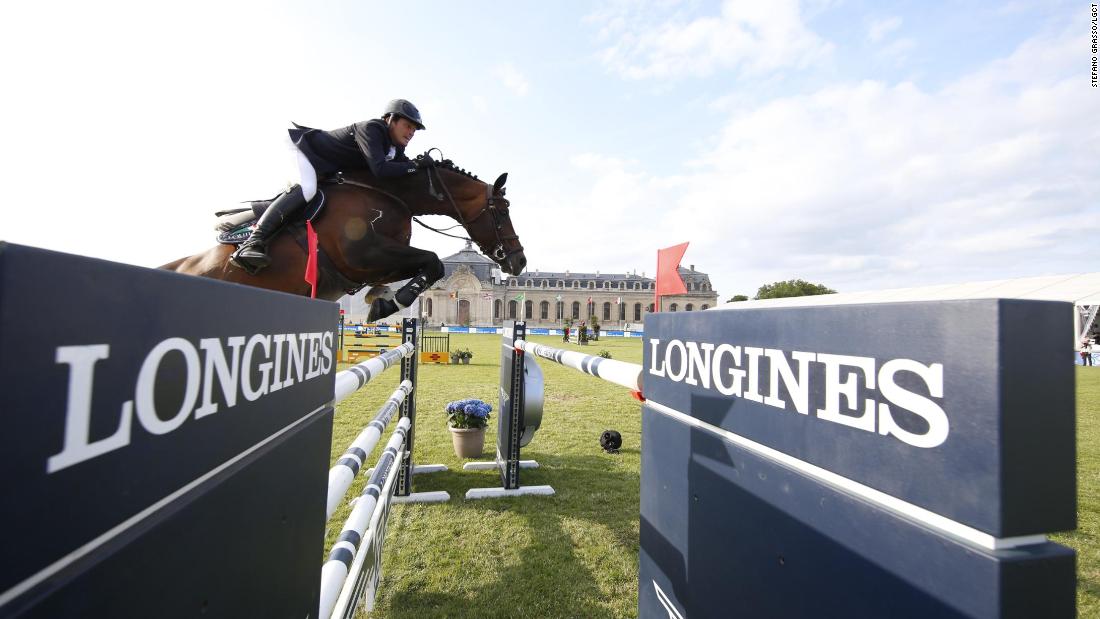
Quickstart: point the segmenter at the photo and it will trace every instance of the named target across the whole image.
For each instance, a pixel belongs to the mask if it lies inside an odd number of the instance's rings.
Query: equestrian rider
[[[416,132],[425,128],[417,108],[408,100],[396,99],[388,103],[381,118],[360,122],[334,131],[325,131],[297,125],[288,131],[301,180],[275,199],[259,219],[250,236],[229,259],[233,264],[253,274],[270,264],[270,259],[266,253],[267,245],[286,220],[303,208],[317,193],[317,178],[340,171],[369,169],[374,176],[381,178],[403,176],[417,171],[419,166],[405,155],[405,148]]]

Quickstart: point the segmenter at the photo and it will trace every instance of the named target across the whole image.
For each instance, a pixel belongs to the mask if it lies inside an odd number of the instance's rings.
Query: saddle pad
[[[254,219],[229,230],[219,233],[217,237],[217,242],[221,244],[235,245],[239,245],[249,238],[256,220]]]
[[[220,232],[217,236],[218,244],[239,245],[248,239],[258,219],[274,200],[251,202],[251,209],[255,216],[251,219],[225,231]],[[325,196],[323,191],[319,190],[312,200],[308,203],[301,215],[292,218],[288,223],[308,220],[313,221],[322,210],[325,202]],[[231,212],[223,211],[223,213],[229,214]],[[232,212],[240,212],[240,209]]]

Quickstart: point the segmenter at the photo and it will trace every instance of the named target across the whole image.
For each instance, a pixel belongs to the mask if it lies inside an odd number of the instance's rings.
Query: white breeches
[[[287,146],[292,152],[293,162],[290,171],[292,178],[292,183],[296,183],[300,185],[302,189],[304,197],[307,202],[316,195],[318,182],[316,172],[306,156],[302,153],[287,135],[286,142]]]

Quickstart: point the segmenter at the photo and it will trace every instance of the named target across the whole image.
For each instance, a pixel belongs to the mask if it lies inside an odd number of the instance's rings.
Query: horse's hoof
[[[387,285],[378,285],[370,288],[364,296],[364,300],[369,303],[371,303],[376,299],[393,299],[394,295],[394,291]]]
[[[367,318],[367,322],[371,323],[396,313],[400,309],[398,305],[391,300],[383,299],[375,299],[371,304],[370,311]]]

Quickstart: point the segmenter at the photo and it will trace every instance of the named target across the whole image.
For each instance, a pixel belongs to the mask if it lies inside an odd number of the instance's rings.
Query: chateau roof
[[[520,275],[512,277],[519,279],[556,279],[606,281],[617,281],[624,280],[644,282],[650,282],[654,279],[633,274],[599,273],[571,272],[556,272],[540,271],[536,272],[526,271]]]
[[[481,254],[478,250],[474,248],[471,242],[467,241],[466,246],[460,251],[447,257],[441,259],[445,264],[449,263],[460,264],[487,264],[494,267],[496,264],[493,260]]]

